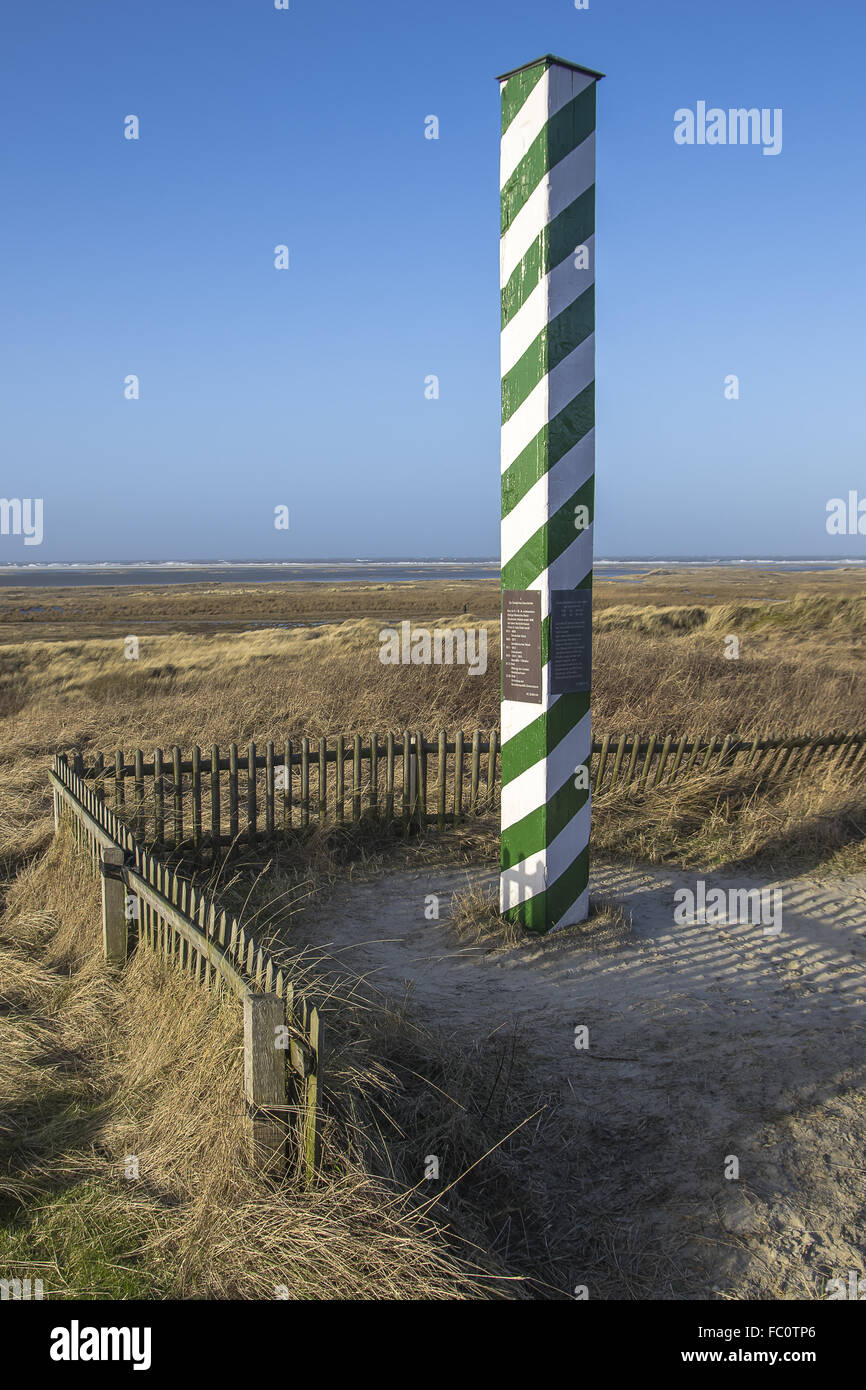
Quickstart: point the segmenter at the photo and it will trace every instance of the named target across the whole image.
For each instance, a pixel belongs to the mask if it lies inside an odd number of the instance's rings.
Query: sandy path
[[[409,985],[415,1011],[453,1037],[484,1037],[503,1025],[517,1024],[540,1088],[574,1128],[568,1154],[539,1154],[540,1176],[557,1196],[561,1221],[603,1232],[609,1263],[585,1274],[579,1240],[569,1278],[589,1285],[589,1297],[818,1297],[825,1278],[866,1271],[862,1241],[866,992],[866,875],[836,880],[763,880],[703,875],[708,888],[780,888],[783,930],[773,937],[746,921],[674,923],[674,891],[695,886],[696,874],[598,865],[593,877],[593,893],[623,907],[632,927],[613,946],[552,937],[526,947],[498,950],[460,943],[446,926],[451,899],[471,882],[496,882],[489,873],[460,871],[406,872],[340,887],[325,909],[301,925],[300,933],[341,977],[363,977],[363,991],[403,997]],[[425,920],[429,894],[439,897],[440,921]],[[575,1027],[589,1028],[589,1048],[575,1049]],[[724,1177],[730,1155],[739,1160],[739,1181]]]

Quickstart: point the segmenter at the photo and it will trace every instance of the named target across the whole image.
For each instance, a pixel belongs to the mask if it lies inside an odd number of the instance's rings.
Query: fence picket
[[[608,753],[610,742],[610,734],[608,733],[603,737],[602,746],[599,755],[594,782],[594,787],[597,792],[602,788]]]
[[[353,757],[352,814],[352,818],[355,823],[360,822],[361,814],[362,742],[360,734],[356,734],[354,738]]]
[[[309,738],[305,737],[302,739],[301,756],[301,786],[300,790],[301,810],[300,822],[302,827],[307,828],[310,822],[310,788],[309,765]]]
[[[214,858],[218,857],[220,850],[221,825],[220,786],[219,764],[220,756],[219,746],[214,744],[211,749],[210,794],[211,842]]]
[[[426,825],[427,807],[427,761],[423,733],[419,730],[415,736],[417,775],[416,787],[417,791],[415,817],[417,824],[422,828]]]
[[[284,756],[284,776],[282,796],[283,814],[283,827],[290,830],[292,823],[292,740],[288,737],[285,741]]]
[[[370,733],[370,778],[369,809],[372,817],[378,817],[378,780],[379,776],[378,767],[378,736],[375,731]]]
[[[489,813],[492,809],[494,802],[494,789],[496,777],[497,759],[497,729],[492,729],[490,735],[489,740],[488,763],[486,808]]]
[[[394,800],[395,796],[394,780],[395,770],[395,742],[393,732],[389,731],[386,738],[386,778],[385,801],[385,816],[388,823],[393,822],[395,806]]]
[[[479,730],[475,730],[473,734],[471,760],[470,803],[470,815],[476,815],[478,810],[478,797],[480,777],[480,752],[481,736]]]
[[[237,840],[239,833],[239,763],[238,748],[235,743],[231,743],[229,749],[229,833],[232,844]]]
[[[199,745],[194,745],[192,752],[191,792],[192,798],[192,837],[193,847],[197,851],[201,845],[202,820],[201,799],[201,751]]]
[[[638,795],[644,792],[654,753],[657,740],[656,735],[652,735],[649,740],[645,759],[638,783]]]
[[[402,798],[402,817],[404,834],[408,834],[409,827],[412,811],[412,803],[414,798],[412,766],[410,757],[411,747],[411,737],[407,729],[403,735],[403,775]]]
[[[343,821],[344,817],[344,741],[343,736],[339,735],[336,740],[336,789],[335,816],[338,823]]]
[[[143,753],[140,748],[135,750],[134,761],[134,818],[133,823],[137,834],[143,836],[145,832],[144,767]]]
[[[257,841],[257,806],[256,783],[256,744],[251,740],[248,746],[247,763],[247,837],[250,844],[254,846]]]
[[[268,740],[266,747],[266,777],[265,792],[266,796],[265,815],[265,826],[266,834],[273,835],[275,827],[275,782],[274,759],[274,741]]]
[[[183,790],[181,764],[181,752],[179,746],[175,745],[172,747],[173,785],[173,837],[175,849],[181,845],[183,837]]]
[[[155,841],[159,844],[163,844],[165,840],[164,783],[163,770],[163,751],[158,747],[154,753],[154,815],[155,819],[154,834]]]

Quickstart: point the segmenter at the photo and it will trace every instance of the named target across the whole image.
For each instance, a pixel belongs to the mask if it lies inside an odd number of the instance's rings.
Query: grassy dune
[[[242,1039],[238,1009],[190,983],[144,951],[118,976],[100,959],[98,885],[67,841],[59,840],[9,888],[0,939],[3,1018],[0,1084],[0,1275],[42,1277],[47,1297],[122,1298],[277,1298],[284,1286],[293,1298],[449,1298],[481,1295],[497,1286],[466,1246],[461,1255],[405,1191],[413,1186],[418,1172],[398,1171],[400,1186],[377,1175],[377,1144],[366,1136],[363,1121],[386,1101],[395,1081],[386,1064],[372,1059],[370,1029],[348,1003],[339,1004],[345,1044],[329,1056],[330,1115],[323,1138],[323,1181],[312,1189],[268,1182],[250,1170],[246,1156],[238,1070]],[[139,1161],[139,1178],[127,1178],[130,1157]]]
[[[0,826],[0,853],[9,865],[46,843],[48,798],[43,770],[57,748],[82,747],[86,752],[236,742],[423,727],[426,731],[487,728],[499,722],[498,623],[487,622],[489,665],[484,675],[471,675],[466,667],[387,666],[379,662],[379,618],[367,616],[315,627],[206,634],[141,636],[139,661],[126,661],[121,637],[8,643],[0,648],[0,752],[6,789]],[[633,732],[716,734],[856,729],[866,722],[863,631],[866,624],[866,597],[808,595],[766,604],[644,608],[621,604],[599,610],[594,643],[593,715],[595,734]],[[677,853],[682,801],[653,812],[669,825],[664,852]],[[600,847],[616,849],[615,825],[596,821]],[[622,842],[629,852],[647,853],[648,845],[630,829]],[[725,659],[727,635],[740,638],[739,660]],[[452,626],[479,624],[471,611],[448,620]],[[735,788],[737,804],[748,805],[753,788]],[[754,853],[755,845],[742,837],[736,852]],[[790,808],[795,820],[805,809],[797,803]]]
[[[58,632],[34,620],[22,641],[18,613],[0,649],[0,756],[4,785],[0,823],[4,907],[0,941],[0,1274],[40,1273],[57,1297],[274,1297],[280,1285],[298,1297],[470,1297],[524,1288],[497,1278],[529,1279],[535,1291],[561,1287],[555,1253],[545,1248],[543,1213],[520,1175],[523,1135],[501,1142],[538,1102],[530,1081],[488,1051],[467,1057],[416,1027],[410,1015],[373,1018],[350,1001],[331,999],[328,1012],[341,1043],[327,1059],[330,1097],[324,1183],[313,1192],[266,1184],[245,1166],[237,1101],[238,1020],[142,955],[120,978],[107,973],[99,960],[97,890],[65,844],[53,842],[45,768],[58,747],[102,751],[409,728],[489,728],[499,721],[498,629],[486,590],[467,586],[464,601],[386,595],[339,622],[323,602],[314,628],[140,632],[140,659],[125,661],[122,637],[134,624],[102,626],[93,609]],[[649,591],[674,603],[623,603],[623,586],[607,585],[597,608],[594,648],[595,732],[705,733],[853,729],[865,725],[863,650],[866,598],[851,578],[780,591],[771,603],[740,595],[725,603],[686,602],[658,576]],[[828,871],[865,867],[866,792],[825,780],[756,782],[743,775],[724,784],[697,778],[671,796],[600,797],[593,820],[596,852],[638,860],[699,865],[799,866]],[[459,667],[383,666],[378,658],[380,626],[401,620],[488,628],[489,667],[478,677]],[[468,1179],[446,1202],[428,1211],[419,1184],[419,1153],[440,1152],[445,1136]],[[309,882],[349,871],[364,845],[334,848],[310,842]],[[514,1205],[529,1215],[505,1270],[489,1254],[499,1221]],[[482,1111],[473,1098],[493,1094],[502,1074],[509,1077],[501,1102]],[[142,1181],[125,1180],[122,1161],[130,1152],[142,1159]],[[492,859],[496,837],[489,827],[470,851]],[[452,858],[469,850],[456,836],[433,851]],[[740,638],[739,660],[725,659],[725,638]],[[256,890],[263,901],[287,880]],[[170,593],[158,595],[167,625]]]

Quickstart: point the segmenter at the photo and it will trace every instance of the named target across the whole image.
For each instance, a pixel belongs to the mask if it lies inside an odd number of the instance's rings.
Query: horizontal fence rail
[[[317,1160],[317,1121],[320,1069],[321,1029],[318,1011],[302,997],[269,953],[234,918],[219,910],[215,902],[142,847],[129,827],[69,765],[64,755],[57,755],[50,777],[54,800],[55,832],[68,818],[75,843],[88,853],[102,877],[103,932],[106,960],[122,967],[132,946],[147,949],[170,961],[205,988],[225,989],[240,1001],[244,1017],[244,1080],[249,1137],[254,1160],[267,1168],[282,1162],[286,1152],[287,1126],[295,1121],[297,1164],[308,1182],[312,1180]]]
[[[447,827],[499,812],[501,785],[498,729],[485,734],[442,731],[434,738],[415,732],[290,739],[238,747],[164,751],[99,754],[87,768],[80,753],[73,754],[75,770],[134,832],[137,840],[158,847],[219,851],[220,847],[313,825],[355,823],[369,818],[401,828]],[[866,732],[708,738],[685,735],[608,734],[594,743],[589,764],[593,797],[614,793],[639,794],[699,774],[745,769],[770,777],[820,771],[843,778],[863,768]]]

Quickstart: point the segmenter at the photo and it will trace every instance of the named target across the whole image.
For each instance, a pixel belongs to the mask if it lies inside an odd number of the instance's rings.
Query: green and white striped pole
[[[544,932],[584,920],[588,914],[591,743],[589,672],[594,494],[594,318],[595,88],[601,74],[549,55],[502,76],[501,205],[502,512],[501,553],[503,601],[502,780],[500,901],[502,913],[533,931]]]

